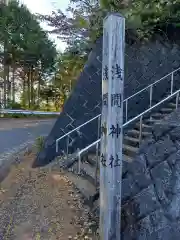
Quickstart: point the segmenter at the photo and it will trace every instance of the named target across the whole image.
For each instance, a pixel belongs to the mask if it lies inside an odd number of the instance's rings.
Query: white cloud
[[[69,1],[70,0],[60,0],[56,1],[46,0],[21,0],[20,2],[26,5],[28,8],[32,13],[49,14],[54,10],[59,8],[60,9],[63,11],[65,11],[68,5]],[[56,45],[57,45],[57,49],[63,51],[65,48],[66,46],[67,45],[58,39],[57,40],[57,36],[53,35],[50,35],[50,38],[55,41]],[[44,23],[42,23],[41,25],[46,31],[48,28],[48,26]]]

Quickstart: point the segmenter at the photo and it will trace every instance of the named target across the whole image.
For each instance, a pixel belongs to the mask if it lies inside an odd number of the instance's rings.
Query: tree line
[[[110,12],[117,12],[123,15],[126,20],[126,34],[130,39],[132,41],[148,41],[157,34],[165,36],[167,33],[167,29],[173,27],[180,28],[180,1],[178,0],[171,1],[167,0],[150,0],[152,1],[144,0],[70,0],[69,8],[64,12],[58,9],[49,15],[40,15],[36,16],[42,21],[45,21],[53,30],[49,31],[52,33],[58,34],[62,41],[65,41],[68,45],[68,49],[71,53],[74,68],[77,62],[77,69],[79,63],[76,58],[82,59],[80,60],[85,61],[87,56],[96,40],[103,34],[103,18]]]
[[[53,42],[49,40],[47,33],[42,30],[36,18],[24,5],[20,5],[18,1],[10,1],[8,5],[1,3],[0,6],[0,60],[1,68],[0,72],[1,80],[1,93],[3,97],[1,96],[2,103],[4,107],[8,107],[9,104],[15,104],[15,97],[18,86],[22,86],[22,104],[30,108],[35,105],[39,105],[40,95],[40,87],[44,82],[46,75],[52,72],[56,54],[56,49]]]
[[[157,33],[163,33],[168,26],[174,26],[179,27],[180,3],[178,0],[171,1],[165,0],[158,1],[154,0],[149,1],[143,0],[71,0],[67,10],[64,12],[58,9],[49,15],[34,15],[29,11],[27,7],[17,1],[13,0],[7,5],[0,3],[0,82],[1,96],[0,97],[3,101],[4,107],[16,105],[16,100],[15,96],[20,86],[22,90],[21,99],[21,105],[26,108],[40,108],[40,103],[45,100],[47,107],[51,101],[57,111],[60,109],[74,85],[78,76],[83,68],[84,64],[91,49],[96,40],[102,35],[103,29],[103,18],[110,12],[118,12],[124,15],[126,19],[126,31],[131,37],[142,41],[147,40]],[[52,34],[57,34],[61,40],[67,42],[67,47],[64,52],[58,53],[54,44],[48,37],[48,33],[43,30],[40,26],[41,21],[46,23],[54,30],[48,31]]]

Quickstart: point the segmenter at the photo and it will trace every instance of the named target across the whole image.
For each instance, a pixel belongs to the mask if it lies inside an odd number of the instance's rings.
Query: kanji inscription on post
[[[108,66],[106,64],[103,70],[103,80],[108,80]]]
[[[121,165],[121,160],[118,155],[117,153],[115,156],[111,155],[109,161],[110,159],[109,164],[111,168],[121,166],[120,163]]]
[[[122,103],[122,94],[120,93],[114,93],[112,94],[111,95],[111,106],[113,107],[114,106],[121,107]]]
[[[112,71],[111,69],[112,73],[112,79],[116,78],[121,81],[123,81],[122,75],[122,71],[123,71],[121,67],[120,68],[119,64],[116,63],[113,67],[112,65]]]
[[[121,133],[121,129],[118,123],[115,124],[117,125],[113,125],[113,123],[110,128],[110,133],[108,134],[112,136],[112,139],[115,135],[116,138],[120,138],[119,137]]]
[[[106,167],[106,159],[103,153],[101,155],[101,162],[104,167]]]
[[[103,98],[102,96],[103,100],[102,98],[103,104],[103,106],[106,106],[107,108],[108,104],[108,93],[103,94]]]

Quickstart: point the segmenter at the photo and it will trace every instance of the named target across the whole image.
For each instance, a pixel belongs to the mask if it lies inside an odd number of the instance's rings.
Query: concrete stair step
[[[160,111],[160,112],[169,114],[175,110],[172,108],[162,108]]]
[[[123,161],[132,162],[133,161],[133,157],[125,154],[123,154]]]
[[[149,124],[151,123],[147,124],[143,123],[142,125],[142,129],[146,131],[151,131],[153,127],[153,125]],[[140,129],[140,123],[139,122],[134,125],[138,128],[136,129]]]
[[[124,135],[123,143],[128,145],[137,146],[139,143],[139,139],[137,138],[131,137],[127,135],[125,137]]]
[[[127,145],[123,144],[123,154],[125,154],[127,156],[131,157],[135,156],[135,155],[138,151],[139,148],[138,147],[134,147],[130,145]]]
[[[170,102],[169,104],[168,102],[168,107],[175,109],[176,107],[176,103],[172,102]],[[179,104],[178,105],[179,107]]]
[[[127,145],[123,144],[123,150],[135,153],[137,153],[138,149],[137,147],[134,147],[130,145]]]
[[[83,163],[85,162],[81,163],[81,173],[83,176],[83,177],[87,179],[94,185],[96,184],[96,167],[91,165],[87,163]],[[97,174],[97,181],[99,184],[99,174]]]
[[[91,197],[92,196],[96,193],[96,187],[88,180],[71,172],[67,172],[67,176],[68,178],[75,186],[80,192],[86,200],[89,200]]]
[[[144,123],[148,123],[146,124],[150,123],[154,125],[154,124],[162,122],[160,121],[162,120],[150,118],[148,119],[143,120],[146,122]]]
[[[164,118],[166,114],[163,114],[159,112],[157,113],[155,113],[151,114],[151,118],[158,119],[163,119]]]
[[[128,131],[128,135],[135,136],[139,136],[139,133],[141,132],[137,131],[139,130],[133,129]],[[142,131],[142,136],[145,137],[150,135],[151,133],[146,131]]]
[[[89,155],[89,153],[86,160],[86,162],[90,164],[90,165],[95,167],[96,165],[96,160],[97,162],[96,158],[96,154],[94,152],[94,156],[93,154]]]

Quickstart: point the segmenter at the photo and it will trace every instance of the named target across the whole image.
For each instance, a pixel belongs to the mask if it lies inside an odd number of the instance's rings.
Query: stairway
[[[138,121],[132,129],[128,130],[123,139],[123,152],[124,160],[131,161],[132,161],[139,149],[139,147],[141,143],[139,142],[140,128],[140,122]],[[168,103],[157,111],[157,112],[151,114],[150,117],[146,118],[143,119],[142,128],[142,141],[146,138],[151,135],[152,129],[154,124],[159,122],[176,109],[176,104],[172,99],[172,101]]]
[[[139,148],[145,139],[151,136],[154,125],[160,122],[177,109],[180,98],[180,89],[179,84],[175,85],[175,75],[180,69],[180,67],[172,72],[123,100],[124,107],[123,140],[123,161],[126,165],[134,160],[139,151]],[[62,169],[68,170],[68,176],[86,199],[92,199],[99,186],[99,172],[100,154],[99,145],[100,141],[99,137],[94,140],[88,145],[78,148],[76,148],[77,152],[74,152],[74,157],[69,162],[70,158],[68,148],[70,144],[69,139],[72,133],[81,132],[83,128],[89,128],[89,123],[97,119],[98,128],[100,128],[100,119],[101,115],[99,114],[70,131],[56,140],[56,152],[58,152],[58,145],[60,141],[67,142],[67,147],[66,164],[61,164]],[[164,88],[164,94],[158,95],[159,89],[165,86],[165,80],[170,77],[169,88]],[[137,106],[141,103],[141,107],[140,111],[136,111]],[[176,83],[179,80],[176,75]],[[162,85],[156,85],[163,81]],[[85,134],[84,139],[89,136]]]
[[[96,197],[96,191],[99,186],[99,161],[97,164],[96,158],[96,154],[91,152],[86,154],[82,160],[81,165],[81,173],[78,177],[81,180],[77,183],[76,181],[76,186],[80,191],[84,195],[85,199],[89,199],[92,205],[92,199],[98,200],[98,194]],[[139,121],[134,124],[134,127],[127,131],[123,139],[123,160],[131,162],[135,157],[138,152],[140,145],[139,141],[140,127],[140,123]],[[148,117],[143,119],[142,128],[142,141],[150,136],[152,131],[153,125],[159,122],[176,109],[176,104],[174,99],[164,105],[155,112],[154,112]],[[68,174],[73,175],[77,177],[78,169],[78,162],[76,162]],[[87,186],[85,192],[82,187],[85,183]],[[87,189],[91,189],[91,194],[86,194]],[[97,204],[93,205],[93,209],[95,210]],[[94,195],[92,193],[94,188]],[[87,185],[88,180],[88,187]]]

